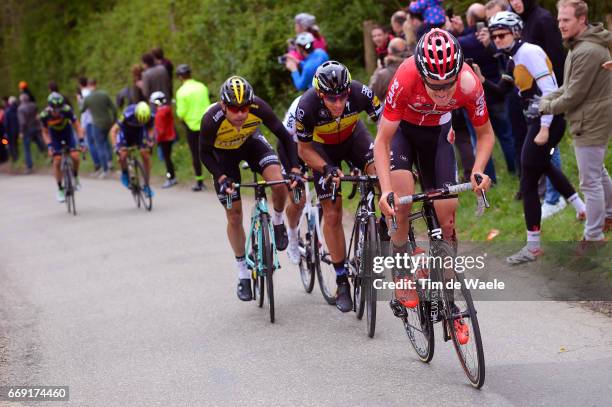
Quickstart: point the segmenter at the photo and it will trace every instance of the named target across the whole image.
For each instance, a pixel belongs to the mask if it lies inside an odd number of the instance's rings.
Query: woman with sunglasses
[[[563,136],[565,129],[565,121],[562,115],[540,115],[538,108],[540,97],[557,90],[558,86],[551,62],[543,49],[536,45],[523,41],[521,37],[523,23],[520,17],[512,12],[504,11],[496,14],[489,20],[489,31],[496,48],[510,56],[508,72],[512,73],[516,87],[518,88],[527,122],[527,133],[521,153],[521,170],[520,189],[522,194],[527,233],[527,244],[520,250],[506,259],[509,264],[519,264],[536,260],[542,253],[540,244],[541,210],[538,189],[538,181],[542,175],[546,175],[555,187],[573,206],[578,214],[585,212],[585,205],[561,170],[551,163],[551,155]]]
[[[295,127],[298,140],[298,148],[300,157],[313,171],[315,190],[322,206],[324,223],[323,232],[337,277],[336,307],[343,312],[349,312],[352,308],[352,302],[345,263],[346,245],[342,221],[342,197],[332,200],[332,179],[340,192],[339,178],[342,174],[340,167],[342,161],[348,161],[364,172],[374,174],[372,151],[373,140],[365,125],[359,118],[360,113],[365,111],[373,121],[377,121],[382,110],[380,102],[369,87],[352,79],[347,67],[336,61],[327,61],[318,68],[313,79],[313,87],[304,93],[297,106]]]
[[[227,234],[235,256],[239,277],[237,296],[242,301],[252,300],[251,277],[245,258],[245,238],[240,191],[233,188],[234,182],[240,182],[241,176],[239,164],[243,160],[247,161],[251,169],[261,175],[267,181],[279,181],[284,179],[278,157],[259,129],[260,124],[264,124],[279,140],[289,160],[291,176],[295,179],[300,177],[296,146],[287,130],[268,104],[262,99],[256,96],[250,83],[240,76],[232,76],[225,81],[220,90],[221,100],[210,107],[202,118],[200,134],[200,159],[213,176],[214,184],[218,199],[225,209],[228,222]],[[287,232],[283,220],[283,214],[287,200],[287,187],[283,184],[272,186],[272,217],[276,246],[279,251],[285,250],[288,244]],[[231,199],[232,203],[230,210],[226,208],[227,199]]]

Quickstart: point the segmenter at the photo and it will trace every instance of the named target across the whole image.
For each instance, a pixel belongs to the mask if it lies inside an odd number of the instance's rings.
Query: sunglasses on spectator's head
[[[492,34],[491,37],[492,40],[499,39],[501,40],[502,39],[506,37],[506,36],[512,34],[509,32],[501,32],[503,33],[496,34]]]
[[[328,95],[322,94],[323,99],[331,103],[333,103],[346,99],[349,95],[349,91],[347,90],[337,95]]]
[[[432,90],[437,91],[449,90],[450,89],[454,86],[458,79],[454,79],[454,80],[448,83],[442,84],[432,84],[429,82],[425,80],[423,80],[426,86]]]
[[[233,113],[244,113],[249,111],[250,109],[250,105],[240,106],[234,106],[228,105],[226,106],[229,111]]]

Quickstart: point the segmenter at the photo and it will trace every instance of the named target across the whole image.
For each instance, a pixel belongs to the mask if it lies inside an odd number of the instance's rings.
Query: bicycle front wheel
[[[314,262],[315,258],[314,252],[315,248],[315,242],[316,228],[310,229],[311,219],[311,215],[308,213],[301,219],[299,233],[299,244],[300,256],[299,267],[301,280],[304,288],[307,293],[311,293],[314,287],[315,277],[315,266]]]
[[[361,290],[365,292],[366,318],[368,335],[371,339],[375,334],[376,322],[377,292],[373,285],[374,279],[373,270],[368,269],[361,281]],[[369,217],[367,227],[367,249],[376,256],[380,255],[380,242],[375,218],[373,215]],[[362,250],[361,256],[364,265],[367,265],[366,258],[367,253],[366,250]]]
[[[446,324],[448,330],[461,365],[470,382],[474,387],[479,388],[484,384],[485,376],[485,365],[483,345],[476,312],[469,288],[466,287],[464,274],[457,271],[453,268],[443,270],[445,283],[450,278],[459,283],[461,288],[456,290],[445,290]],[[448,242],[437,242],[432,249],[435,255],[444,258],[448,256],[455,258],[455,252]]]
[[[262,264],[264,267],[264,272],[266,284],[270,318],[271,323],[274,323],[275,319],[274,298],[273,280],[274,268],[274,255],[270,237],[270,230],[269,221],[266,215],[262,215],[261,220],[262,246]]]
[[[76,216],[75,196],[73,173],[72,166],[69,157],[64,164],[63,169],[63,174],[64,188],[65,200],[67,207],[67,212],[72,213]]]
[[[152,197],[150,192],[149,179],[145,172],[143,164],[139,160],[135,160],[135,172],[138,179],[138,183],[141,187],[139,189],[139,199],[143,204],[147,211],[151,211],[152,207]],[[149,195],[145,190],[146,188],[149,192]]]
[[[324,298],[329,305],[336,305],[335,291],[336,283],[336,272],[331,259],[331,255],[326,244],[325,245],[324,237],[317,233],[318,255],[318,261],[315,262],[318,281],[321,292]],[[320,231],[323,231],[322,213],[321,208],[319,208]]]

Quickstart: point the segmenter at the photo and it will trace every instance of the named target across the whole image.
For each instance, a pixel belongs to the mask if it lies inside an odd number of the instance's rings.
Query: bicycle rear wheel
[[[139,196],[140,200],[143,204],[147,211],[151,211],[152,207],[152,196],[147,194],[144,189],[148,188],[150,192],[149,181],[148,176],[147,176],[142,163],[139,160],[135,159],[135,174],[138,179],[138,183],[141,187],[139,189]]]
[[[450,278],[461,284],[461,288],[457,290],[445,290],[445,305],[447,317],[446,324],[448,330],[461,365],[470,382],[474,387],[479,388],[484,384],[485,376],[485,366],[484,353],[477,315],[469,289],[465,285],[465,279],[463,273],[458,273],[453,269],[445,269],[445,282]],[[455,257],[455,252],[448,242],[443,241],[436,244],[433,250],[436,256],[448,256]]]
[[[434,355],[435,347],[435,338],[431,310],[432,312],[431,299],[427,297],[426,291],[418,283],[418,270],[414,277],[417,284],[416,289],[419,299],[418,305],[415,308],[405,307],[399,304],[405,311],[402,319],[405,331],[417,355],[421,361],[427,363],[431,361]],[[412,248],[416,247],[412,226],[409,233]],[[435,275],[437,271],[433,269],[429,275]]]
[[[377,292],[373,285],[374,279],[373,270],[369,269],[365,271],[365,275],[362,279],[361,283],[361,287],[365,292],[366,322],[368,335],[371,339],[375,334],[376,322],[377,298]],[[367,249],[376,256],[380,255],[380,243],[375,216],[371,215],[368,220],[366,232]],[[369,265],[366,261],[367,252],[365,246],[361,254],[362,260],[364,265]]]
[[[307,293],[311,293],[314,287],[315,277],[315,255],[314,257],[316,228],[310,229],[311,218],[309,213],[306,213],[304,217],[301,218],[299,233],[299,244],[300,256],[299,267],[301,280],[304,288]]]
[[[331,256],[322,236],[317,233],[318,247],[318,260],[316,263],[317,280],[318,279],[320,289],[323,296],[328,304],[332,305],[336,304],[335,292],[336,284],[336,272],[331,260]],[[322,212],[320,207],[319,212],[320,230],[323,230]]]
[[[139,180],[138,170],[135,163],[136,161],[134,158],[128,157],[128,162],[129,184],[129,189],[131,193],[137,208],[141,208],[141,197],[140,193],[141,189],[140,178]]]
[[[273,282],[274,266],[274,255],[270,237],[270,228],[266,214],[261,216],[262,250],[262,264],[264,267],[264,272],[266,284],[270,318],[271,323],[274,323],[275,319],[274,296]]]

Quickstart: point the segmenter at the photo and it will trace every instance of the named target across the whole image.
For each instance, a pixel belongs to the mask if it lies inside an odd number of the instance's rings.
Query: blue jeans
[[[33,167],[33,162],[31,152],[31,143],[33,142],[39,144],[40,129],[35,128],[31,128],[24,131],[23,137],[24,151],[24,155],[27,168],[30,169]]]
[[[104,171],[108,171],[108,163],[112,157],[109,153],[108,130],[104,129],[101,129],[94,125],[92,125],[92,136],[97,153],[99,162],[103,170]]]
[[[484,170],[485,174],[490,177],[490,178],[493,183],[497,183],[496,173],[492,155],[488,161]],[[468,116],[467,115],[467,111],[463,110],[464,115],[467,126],[472,142],[473,147],[475,152],[476,150],[477,140],[475,131]]]
[[[503,153],[507,166],[508,172],[512,173],[516,172],[515,153],[515,149],[514,140],[512,132],[512,126],[506,105],[503,101],[502,103],[488,104],[487,106],[489,113],[491,123]]]
[[[551,182],[549,178],[546,178],[546,185],[545,202],[551,205],[554,205],[558,203],[560,197],[560,193],[555,189]],[[561,168],[561,162],[559,150],[558,148],[555,148],[553,153],[551,157],[551,162],[556,168]]]
[[[86,140],[91,157],[95,167],[97,169],[101,167],[101,164],[99,158],[98,153],[94,139],[94,134],[93,127],[94,127],[92,123],[88,123],[85,128],[86,134]]]

